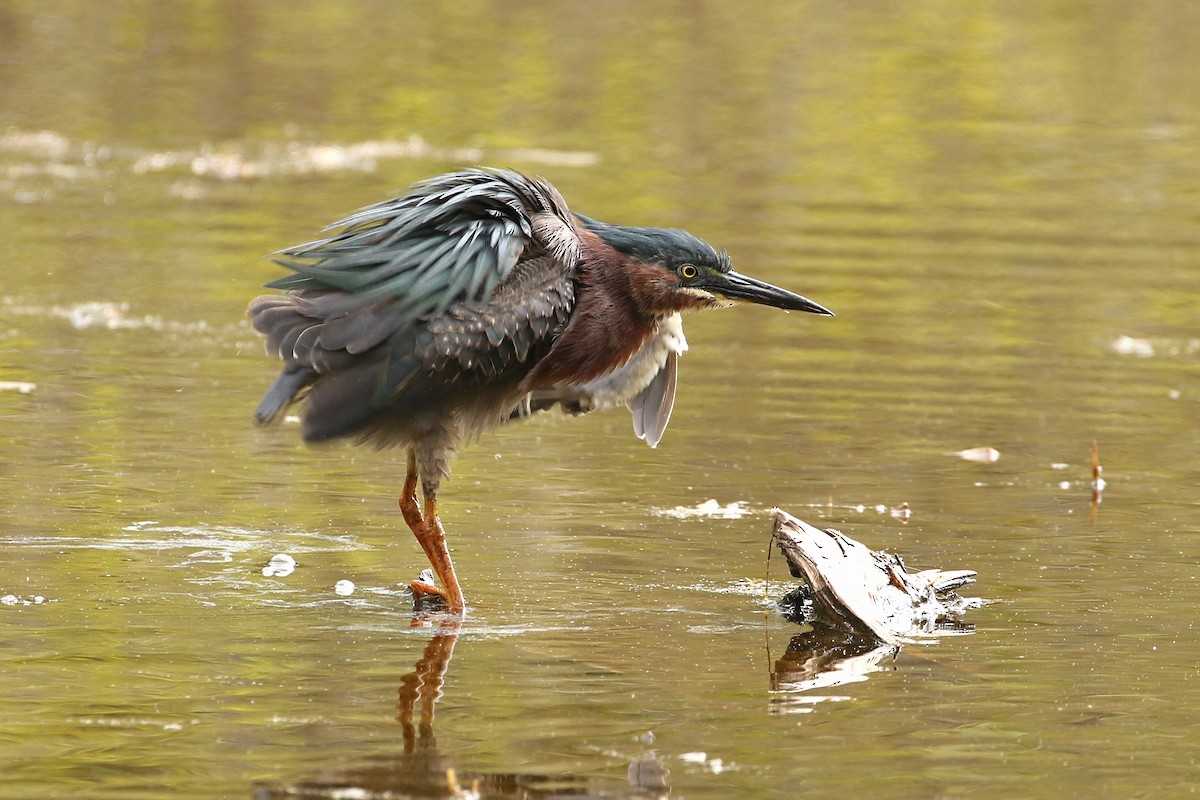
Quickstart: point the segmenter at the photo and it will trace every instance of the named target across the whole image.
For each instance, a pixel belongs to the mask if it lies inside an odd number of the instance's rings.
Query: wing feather
[[[304,431],[306,439],[318,440],[357,432],[386,444],[403,439],[403,425],[390,433],[385,427],[438,392],[463,392],[500,376],[516,390],[520,379],[566,324],[574,301],[573,275],[582,250],[574,217],[552,185],[511,172],[475,169],[439,177],[415,186],[408,195],[363,209],[331,227],[328,237],[275,253],[275,260],[293,273],[267,285],[290,293],[256,298],[248,309],[253,326],[267,336],[268,346],[284,363],[283,373],[258,410],[262,423],[279,416],[289,403],[302,396],[309,398]]]
[[[402,325],[444,312],[451,304],[464,301],[487,302],[519,261],[545,251],[570,270],[578,260],[581,247],[575,220],[558,191],[546,182],[509,171],[472,169],[435,178],[416,185],[409,194],[365,208],[330,227],[331,236],[276,252],[274,261],[294,272],[266,286],[295,291],[334,291],[348,295],[326,305],[336,307],[335,314],[354,314],[385,298],[394,301],[390,313]]]
[[[678,354],[671,350],[663,367],[645,388],[628,403],[633,419],[635,435],[646,442],[651,448],[656,448],[660,442],[671,417],[676,393],[678,370]]]

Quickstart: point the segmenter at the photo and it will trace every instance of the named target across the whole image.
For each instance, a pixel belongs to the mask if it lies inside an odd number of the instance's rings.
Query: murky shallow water
[[[1171,3],[1113,13],[919,5],[908,11],[714,7],[681,19],[677,9],[412,10],[391,20],[353,3],[334,10],[196,9],[150,17],[16,5],[5,31],[0,193],[6,256],[0,303],[0,660],[9,690],[0,699],[0,794],[6,796],[207,797],[363,788],[444,797],[448,775],[493,797],[560,793],[690,797],[1183,795],[1197,785],[1197,418],[1200,138],[1192,5]],[[658,451],[635,441],[624,414],[515,424],[464,452],[442,508],[473,611],[457,631],[415,626],[399,588],[423,563],[395,508],[402,458],[355,448],[303,449],[292,429],[254,430],[249,415],[274,371],[241,311],[274,269],[260,255],[311,235],[319,225],[427,175],[474,160],[522,167],[554,179],[575,208],[615,221],[682,225],[730,250],[738,268],[803,292],[839,312],[831,321],[743,308],[692,318],[676,414]],[[976,631],[842,667],[846,679],[808,684],[787,647],[800,630],[778,618],[761,592],[773,505],[928,566],[975,568],[986,606],[967,615]],[[1097,440],[1109,485],[1092,522],[1089,447]],[[277,552],[298,562],[286,578],[261,574]],[[992,464],[950,455],[980,445],[1002,453]],[[420,722],[442,681],[431,728]],[[312,42],[304,57],[277,46]],[[787,584],[776,560],[772,596]]]

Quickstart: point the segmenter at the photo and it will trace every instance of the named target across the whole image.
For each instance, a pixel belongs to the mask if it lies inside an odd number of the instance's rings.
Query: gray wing
[[[276,418],[298,397],[307,396],[303,433],[308,442],[355,434],[383,446],[401,443],[410,429],[396,420],[412,418],[442,397],[456,393],[470,399],[461,403],[459,420],[472,435],[494,425],[518,398],[520,380],[547,351],[558,333],[568,324],[576,287],[567,269],[549,255],[522,259],[496,290],[490,304],[471,301],[451,304],[444,313],[399,331],[379,345],[358,354],[328,346],[326,328],[339,321],[324,319],[317,307],[328,294],[317,292],[264,296],[252,301],[248,313],[255,328],[267,335],[267,347],[284,361],[283,371],[260,404],[255,416],[262,425]],[[359,316],[378,321],[367,309]],[[501,391],[478,390],[494,385]]]
[[[672,413],[677,383],[678,367],[678,354],[671,350],[663,367],[655,376],[649,385],[626,404],[632,414],[635,434],[652,448],[656,448],[664,433]]]
[[[561,195],[550,184],[510,171],[473,169],[437,177],[416,185],[408,195],[370,206],[331,226],[331,236],[278,252],[274,260],[295,273],[268,283],[267,287],[308,292],[313,314],[324,322],[319,341],[324,349],[361,353],[419,319],[439,315],[452,304],[466,301],[487,302],[519,261],[543,251],[569,269],[578,261],[581,248],[573,217]]]

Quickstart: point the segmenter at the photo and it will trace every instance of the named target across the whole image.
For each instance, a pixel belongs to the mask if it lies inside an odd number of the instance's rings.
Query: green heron
[[[258,297],[249,304],[249,318],[285,366],[257,409],[256,418],[263,425],[278,417],[293,401],[304,398],[303,438],[310,443],[348,436],[381,447],[407,447],[407,474],[399,501],[403,517],[423,549],[442,587],[417,579],[413,593],[442,595],[453,613],[462,613],[464,602],[437,511],[438,490],[461,443],[529,409],[560,405],[573,414],[625,402],[633,412],[635,432],[653,447],[661,438],[673,406],[678,355],[686,348],[679,313],[746,302],[829,315],[830,311],[804,297],[734,272],[727,256],[683,230],[612,225],[572,213],[550,183],[507,170],[471,169],[419,182],[407,195],[370,206],[329,227],[328,237],[277,252],[275,260],[293,273],[267,284],[288,293]],[[421,484],[424,512],[416,495]]]

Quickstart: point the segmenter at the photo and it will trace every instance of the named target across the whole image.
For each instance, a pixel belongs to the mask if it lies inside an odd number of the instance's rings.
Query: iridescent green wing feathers
[[[271,288],[335,293],[321,298],[321,313],[330,317],[345,316],[385,300],[390,323],[397,327],[443,313],[450,304],[465,300],[485,302],[531,247],[546,252],[569,268],[578,260],[580,247],[573,217],[559,193],[547,183],[509,171],[472,169],[435,178],[416,185],[408,195],[371,206],[329,227],[330,237],[279,251],[274,260],[295,273],[267,284]]]

